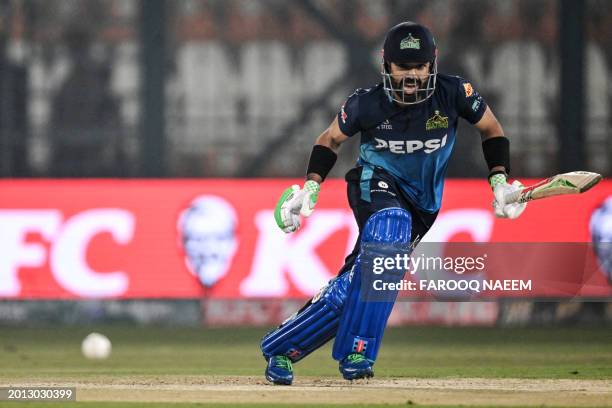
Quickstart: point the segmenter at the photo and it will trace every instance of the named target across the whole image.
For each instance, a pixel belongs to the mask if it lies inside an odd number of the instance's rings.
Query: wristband
[[[307,171],[307,175],[311,173],[318,174],[322,178],[321,182],[324,180],[334,165],[337,159],[337,154],[333,150],[328,147],[321,145],[314,145],[311,154],[309,162]]]
[[[497,166],[503,166],[506,174],[510,174],[510,162],[509,139],[504,136],[499,136],[486,139],[482,143],[482,147],[485,159],[490,170]],[[492,173],[488,176],[491,177]]]

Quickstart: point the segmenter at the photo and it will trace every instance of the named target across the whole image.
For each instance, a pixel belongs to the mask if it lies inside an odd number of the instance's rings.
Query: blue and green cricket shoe
[[[352,353],[339,362],[339,370],[342,374],[344,379],[349,380],[353,380],[365,378],[369,378],[374,376],[373,363],[360,353]]]
[[[287,356],[281,355],[270,357],[265,372],[266,379],[274,384],[279,385],[291,385],[293,380],[293,370],[291,360]]]

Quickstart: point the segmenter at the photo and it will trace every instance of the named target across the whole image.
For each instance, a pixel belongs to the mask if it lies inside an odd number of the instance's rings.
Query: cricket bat
[[[534,200],[555,196],[569,194],[580,194],[586,192],[602,180],[602,176],[597,173],[582,171],[575,171],[573,172],[559,174],[517,191],[506,195],[505,200],[507,204],[518,202],[523,203]]]

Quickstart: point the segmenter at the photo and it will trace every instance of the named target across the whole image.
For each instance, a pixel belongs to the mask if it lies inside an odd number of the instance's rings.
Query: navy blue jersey
[[[341,132],[350,137],[361,131],[360,155],[358,161],[359,165],[382,168],[394,177],[403,191],[416,207],[423,211],[431,213],[438,211],[441,205],[444,179],[449,159],[454,145],[459,116],[473,124],[477,123],[482,117],[486,109],[486,103],[468,81],[456,76],[438,74],[436,88],[434,94],[424,102],[406,107],[400,107],[391,101],[382,88],[381,84],[373,88],[356,90],[345,102],[338,114],[338,121]]]

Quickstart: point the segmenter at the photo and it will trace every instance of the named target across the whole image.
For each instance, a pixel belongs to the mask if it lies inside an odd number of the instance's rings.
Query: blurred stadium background
[[[465,76],[484,94],[513,140],[513,173],[518,177],[541,177],[573,165],[612,175],[610,76],[612,61],[612,8],[608,1],[594,0],[578,2],[546,0],[520,1],[441,0],[429,1],[396,0],[356,1],[195,0],[149,1],[144,9],[137,0],[5,0],[0,3],[1,92],[0,123],[1,177],[205,177],[302,176],[312,140],[326,127],[345,97],[356,87],[378,83],[380,45],[388,27],[407,18],[427,24],[438,37],[441,71]],[[479,145],[467,130],[463,130],[451,166],[450,177],[481,177],[484,171]],[[354,160],[347,152],[333,174],[340,177]],[[564,133],[573,110],[572,122],[578,131]],[[572,84],[579,84],[583,98],[569,91]]]
[[[57,364],[77,379],[82,362],[77,352],[63,350],[72,335],[83,336],[91,325],[101,325],[127,347],[101,372],[163,373],[163,367],[148,366],[148,360],[175,361],[173,350],[185,347],[185,361],[232,359],[222,351],[224,343],[247,355],[248,368],[222,365],[219,374],[259,374],[257,340],[265,328],[197,334],[199,326],[273,326],[291,314],[328,279],[334,275],[356,234],[345,200],[342,176],[353,164],[357,154],[356,138],[345,145],[316,212],[293,241],[278,232],[270,215],[278,195],[292,180],[302,178],[314,138],[327,126],[351,90],[379,82],[379,50],[387,28],[400,21],[415,20],[431,27],[440,49],[439,70],[468,78],[497,114],[512,142],[513,177],[529,180],[580,168],[612,176],[612,3],[607,0],[292,0],[0,0],[0,340],[5,354],[2,380],[52,375]],[[583,366],[588,378],[609,378],[612,276],[610,252],[601,252],[602,273],[591,280],[578,275],[579,288],[562,296],[465,302],[398,302],[391,319],[392,326],[423,325],[511,327],[528,326],[536,332],[509,332],[538,347],[514,361],[480,359],[479,344],[518,356],[522,349],[520,342],[501,345],[508,332],[423,330],[417,340],[416,366],[403,372],[389,353],[381,356],[392,367],[381,373],[394,376],[572,377]],[[492,219],[487,183],[467,180],[487,176],[477,133],[461,122],[436,239],[530,242],[612,242],[612,182],[607,180],[584,196],[533,203],[524,216],[512,225]],[[466,358],[445,371],[436,366],[419,371],[436,352],[454,348],[450,339],[462,339]],[[178,332],[122,332],[124,326],[186,326]],[[392,329],[389,343],[399,351],[411,329]],[[216,374],[208,367],[187,365],[175,368],[174,374]],[[593,326],[592,331],[563,331],[545,332],[552,325]],[[305,368],[308,375],[334,375],[335,368],[317,371],[321,356]],[[37,331],[27,326],[73,326],[72,331]],[[155,343],[145,347],[147,359],[135,359],[143,337]],[[198,257],[212,259],[198,273]],[[543,364],[525,372],[538,354]],[[450,231],[451,216],[463,220]],[[201,342],[212,345],[209,351],[199,349]]]

